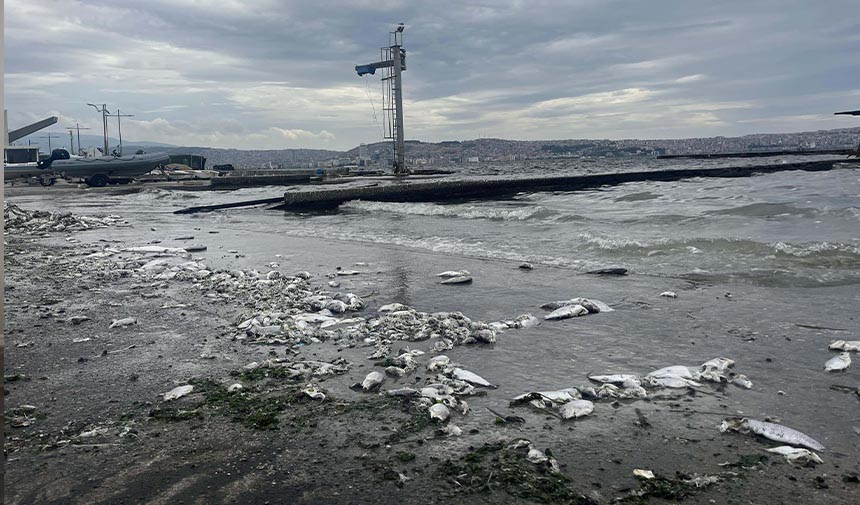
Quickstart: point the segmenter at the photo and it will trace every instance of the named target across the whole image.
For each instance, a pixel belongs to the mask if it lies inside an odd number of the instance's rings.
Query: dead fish
[[[736,385],[750,390],[753,386],[752,382],[743,374],[737,374],[732,378],[731,383]]]
[[[325,308],[329,310],[333,313],[339,314],[345,312],[347,309],[347,304],[340,300],[331,300],[326,303]]]
[[[335,288],[340,287],[340,283],[337,281],[331,280],[333,281],[329,281],[328,284],[329,286]]]
[[[678,377],[686,379],[693,379],[693,374],[690,368],[685,366],[669,366],[651,372],[646,375],[646,377],[653,377],[657,378],[664,377]]]
[[[457,426],[453,424],[448,424],[443,428],[439,430],[439,434],[450,436],[462,436],[462,429]]]
[[[518,268],[524,270],[531,270],[535,267],[530,263],[526,263],[528,262],[520,264]]]
[[[723,357],[718,357],[707,361],[702,364],[700,368],[704,371],[707,370],[715,370],[721,372],[725,372],[726,370],[734,365],[735,361],[731,359]]]
[[[475,385],[492,388],[496,387],[487,381],[483,378],[472,372],[459,368],[454,368],[453,372],[454,378],[465,381]]]
[[[648,377],[648,383],[655,386],[678,389],[678,388],[695,387],[701,386],[702,384],[690,379],[677,376],[657,376],[657,377]]]
[[[638,478],[646,480],[654,479],[655,475],[652,470],[638,469],[633,469],[633,475]]]
[[[581,305],[574,305],[558,308],[543,318],[547,320],[559,320],[582,316],[588,314],[588,310]]]
[[[851,341],[841,340],[836,340],[830,344],[828,348],[831,350],[851,351],[856,352],[860,352],[860,340]]]
[[[794,429],[778,424],[745,418],[728,418],[721,422],[720,431],[725,432],[729,430],[737,431],[741,433],[747,433],[751,432],[773,441],[780,442],[796,446],[800,446],[817,451],[821,451],[826,450],[824,446],[810,437]]]
[[[163,394],[163,401],[169,401],[174,400],[186,395],[192,392],[194,388],[193,385],[183,385],[175,388],[168,392]]]
[[[458,276],[456,277],[452,277],[445,280],[439,284],[469,284],[473,282],[472,277],[468,276]]]
[[[768,449],[765,451],[782,455],[791,463],[800,462],[811,462],[819,464],[823,464],[823,460],[815,453],[807,449],[788,446],[780,446]]]
[[[124,327],[137,324],[136,318],[131,317],[128,317],[116,320],[113,320],[109,327],[109,328]]]
[[[367,392],[377,389],[385,380],[385,376],[380,372],[376,371],[371,371],[373,372],[368,373],[364,380],[361,384],[362,389]]]
[[[641,386],[641,383],[639,377],[631,374],[612,374],[610,375],[592,375],[588,376],[588,379],[596,382],[605,383],[609,383],[622,386],[626,388]]]
[[[202,252],[207,250],[207,246],[203,245],[193,245],[191,246],[185,247],[184,250],[189,253],[196,252]]]
[[[377,308],[378,312],[390,312],[405,311],[409,310],[409,307],[403,304],[399,303],[392,303],[381,306],[378,310]]]
[[[560,470],[557,460],[549,454],[536,448],[529,442],[529,450],[527,454],[527,460],[535,464],[547,466],[552,472],[559,472]]]
[[[429,412],[431,419],[436,419],[442,422],[447,421],[450,417],[450,410],[444,405],[440,403],[436,403],[429,408]]]
[[[560,406],[558,410],[563,419],[579,418],[591,414],[593,411],[594,406],[592,402],[587,400],[572,400]]]
[[[436,371],[441,370],[448,366],[450,360],[447,356],[443,355],[439,355],[434,357],[428,362],[427,367],[427,371]]]
[[[555,310],[562,307],[576,305],[581,305],[587,309],[591,313],[610,312],[615,311],[609,305],[601,301],[580,297],[576,297],[571,299],[551,302],[541,305],[541,308],[545,310]]]
[[[604,275],[613,275],[620,276],[627,275],[628,270],[625,268],[602,268],[604,269],[599,269],[586,272],[587,274]]]
[[[445,271],[436,275],[439,277],[446,277],[450,278],[455,277],[467,277],[471,275],[469,271],[463,270],[459,271]]]
[[[825,370],[830,372],[837,371],[841,371],[849,368],[851,364],[851,360],[850,353],[846,352],[843,352],[838,355],[832,358],[825,363]]]
[[[243,389],[243,385],[239,383],[234,383],[227,388],[228,393],[233,393],[241,391]]]
[[[390,366],[385,369],[385,373],[390,376],[395,377],[402,377],[406,375],[407,371],[403,368],[395,366]]]
[[[406,387],[404,388],[394,389],[386,391],[386,395],[397,397],[414,398],[419,396],[419,391],[415,389]]]
[[[660,297],[673,298],[677,298],[677,294],[673,291],[666,291],[659,294]]]
[[[150,246],[131,247],[123,249],[124,252],[133,252],[149,254],[162,254],[167,255],[171,254],[186,255],[188,254],[184,248],[174,248],[150,245]]]
[[[349,276],[358,275],[362,273],[362,272],[355,270],[339,270],[341,271],[337,271],[337,275],[340,276]]]
[[[524,328],[531,328],[539,325],[540,321],[539,319],[530,314],[524,314],[517,317],[514,321],[515,327]]]
[[[576,388],[567,388],[562,390],[552,391],[532,392],[523,394],[516,397],[510,402],[513,405],[530,401],[536,399],[544,399],[556,403],[564,403],[581,398],[580,391]]]
[[[319,388],[313,385],[307,385],[301,392],[312,399],[321,401],[325,400],[326,396]]]

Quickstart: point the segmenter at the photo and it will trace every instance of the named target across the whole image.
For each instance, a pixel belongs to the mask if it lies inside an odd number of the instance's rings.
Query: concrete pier
[[[629,182],[650,181],[673,181],[697,177],[741,177],[792,170],[818,171],[831,170],[836,160],[815,161],[754,166],[663,170],[610,173],[606,174],[527,177],[483,177],[411,181],[407,180],[379,181],[375,184],[356,187],[323,187],[301,188],[284,193],[283,209],[290,211],[319,210],[335,208],[344,202],[355,200],[398,202],[436,202],[465,199],[495,198],[509,196],[522,192],[549,191],[566,191],[592,188]]]

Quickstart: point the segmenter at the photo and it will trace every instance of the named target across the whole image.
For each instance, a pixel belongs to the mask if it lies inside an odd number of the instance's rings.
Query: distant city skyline
[[[380,142],[381,103],[378,76],[357,77],[352,66],[374,60],[398,21],[407,23],[404,39],[408,69],[404,74],[406,137],[431,142],[489,137],[519,140],[586,139],[665,139],[796,132],[857,126],[857,119],[832,113],[860,107],[860,37],[857,30],[855,1],[834,0],[815,4],[803,1],[691,3],[670,1],[641,2],[551,1],[394,3],[348,2],[154,0],[138,3],[115,0],[85,0],[71,4],[57,0],[6,0],[5,5],[5,96],[11,128],[51,115],[61,117],[54,134],[77,123],[101,132],[101,118],[86,103],[106,103],[109,109],[135,115],[122,121],[123,137],[179,145],[248,149],[351,149],[361,143]],[[116,136],[115,119],[109,126],[112,138]]]

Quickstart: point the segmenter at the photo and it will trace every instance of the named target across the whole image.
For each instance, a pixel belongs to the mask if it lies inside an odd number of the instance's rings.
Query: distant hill
[[[15,143],[19,145],[27,144],[28,140],[33,144],[38,144],[43,151],[47,151],[48,141],[45,137],[50,133],[54,138],[51,139],[51,148],[61,147],[69,149],[69,136],[68,131],[50,131],[44,130],[25,137]],[[103,147],[103,135],[85,134],[82,132],[80,136],[80,143],[84,149],[90,146]],[[141,141],[124,139],[125,148],[126,152],[130,147],[137,147],[141,146],[152,147],[175,147],[175,145],[150,141]],[[109,144],[112,149],[119,144],[118,138],[109,136]],[[74,147],[77,148],[78,139],[76,134],[74,134]]]
[[[513,160],[570,157],[612,157],[739,153],[777,151],[839,149],[856,148],[860,140],[860,127],[792,133],[754,134],[735,137],[712,137],[677,139],[623,139],[619,140],[599,139],[564,139],[528,141],[487,138],[458,141],[426,142],[415,140],[406,140],[406,158],[415,163],[444,164],[465,162],[477,158],[481,161],[509,161]],[[239,168],[259,168],[271,164],[277,166],[299,166],[346,157],[354,159],[359,155],[359,145],[347,151],[316,149],[284,149],[250,150],[171,145],[164,143],[125,139],[126,154],[141,149],[148,151],[159,150],[174,154],[198,154],[206,157],[209,165],[230,163]],[[378,142],[365,145],[367,156],[376,159],[390,159],[392,155],[392,142]],[[38,132],[17,142],[26,144],[28,138],[47,152],[46,132]],[[86,146],[102,146],[102,136],[81,134],[81,145]],[[69,138],[67,133],[52,139],[52,147],[68,147]],[[113,149],[118,143],[118,139],[110,137],[110,145]]]

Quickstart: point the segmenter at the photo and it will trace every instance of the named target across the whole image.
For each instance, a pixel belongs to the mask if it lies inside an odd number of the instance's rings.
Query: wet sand
[[[841,374],[824,373],[828,342],[838,338],[857,339],[859,295],[853,286],[820,287],[799,300],[794,290],[766,289],[743,284],[701,284],[682,279],[656,276],[594,277],[547,266],[523,272],[512,262],[419,252],[402,248],[270,235],[245,229],[221,215],[187,219],[138,211],[122,215],[129,225],[41,237],[6,235],[6,410],[35,405],[30,426],[6,429],[6,503],[433,503],[608,502],[642,489],[651,493],[634,499],[692,503],[854,503],[858,492],[860,403],[856,394],[830,389],[833,384],[858,387],[856,367]],[[467,399],[471,412],[454,417],[462,436],[438,436],[426,417],[403,403],[348,389],[374,368],[370,347],[344,347],[329,340],[289,350],[283,345],[254,345],[235,340],[237,322],[249,310],[240,299],[216,299],[190,282],[157,282],[139,277],[86,274],[86,255],[106,247],[141,246],[155,240],[173,248],[202,243],[209,249],[197,254],[212,269],[270,270],[269,262],[286,275],[305,270],[313,274],[309,284],[324,287],[337,266],[363,271],[360,275],[339,278],[342,290],[364,295],[368,306],[358,314],[372,315],[380,305],[399,301],[423,312],[460,311],[474,320],[494,321],[529,312],[541,317],[540,303],[581,295],[605,301],[617,310],[498,334],[496,344],[458,346],[444,354],[500,387]],[[568,422],[524,407],[508,407],[508,400],[523,392],[585,385],[589,373],[643,373],[673,364],[695,365],[717,356],[729,356],[754,383],[752,390],[708,384],[694,391],[656,391],[646,400],[600,401],[591,416]],[[317,381],[329,396],[321,404],[295,395],[307,381],[242,380],[261,404],[235,404],[217,397],[217,387],[233,383],[246,364],[271,358],[331,360],[343,358],[352,365],[346,374]],[[777,418],[828,446],[818,467],[794,466],[763,450],[778,444],[745,435],[718,432],[721,419],[733,415]],[[560,464],[561,477],[527,461],[506,443],[521,438],[550,451]],[[439,286],[435,272],[467,268],[476,281],[465,286]],[[192,379],[199,391],[166,406],[159,395]],[[274,405],[278,429],[260,429],[251,416]],[[384,388],[424,383],[426,354],[415,374],[385,383]],[[649,469],[666,479],[660,488],[633,478],[633,468]],[[499,424],[487,408],[524,418],[524,423]],[[698,488],[682,483],[686,478],[718,475],[718,482]],[[112,320],[130,316],[139,319],[135,326],[109,329]],[[429,350],[431,342],[394,342],[394,346]],[[847,329],[843,331],[801,328],[797,323]],[[665,289],[678,292],[677,300],[658,297]],[[67,320],[76,314],[91,318],[76,325]],[[173,240],[180,235],[195,235],[194,241]],[[185,309],[160,308],[181,303]]]

